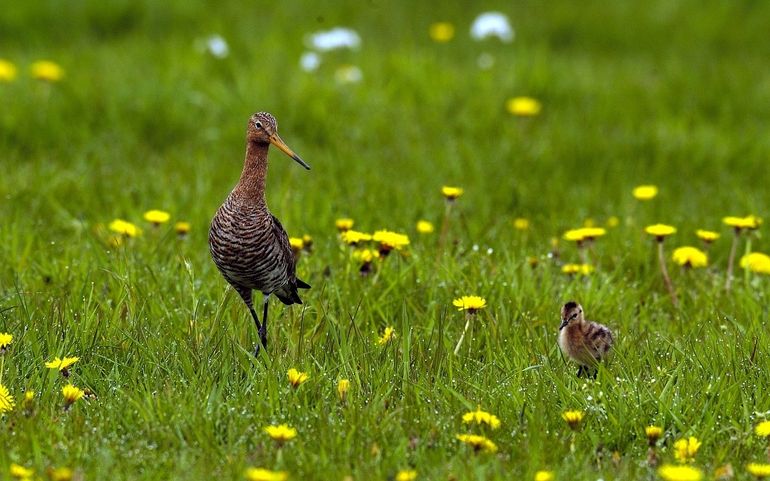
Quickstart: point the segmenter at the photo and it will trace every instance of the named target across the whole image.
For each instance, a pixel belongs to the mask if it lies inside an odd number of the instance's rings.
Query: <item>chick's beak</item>
[[[568,325],[569,321],[569,319],[563,319],[560,325],[559,330],[561,330]]]
[[[272,144],[294,160],[308,170],[310,170],[310,166],[305,162],[285,144],[285,142],[276,134],[272,134],[269,138],[271,144]]]

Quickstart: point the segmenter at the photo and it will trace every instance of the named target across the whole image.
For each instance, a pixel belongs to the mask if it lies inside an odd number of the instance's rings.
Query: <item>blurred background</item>
[[[307,173],[281,155],[272,154],[268,202],[291,232],[319,233],[341,215],[367,219],[367,228],[405,228],[442,207],[438,187],[455,183],[468,189],[468,232],[489,242],[516,217],[532,218],[535,238],[546,239],[587,219],[630,214],[634,201],[629,190],[640,182],[661,185],[661,201],[650,207],[650,220],[716,229],[722,215],[762,212],[770,194],[763,187],[770,144],[765,125],[770,115],[770,81],[766,27],[770,6],[763,2],[699,1],[604,2],[538,1],[452,3],[438,6],[408,2],[284,2],[12,1],[0,16],[0,56],[7,64],[0,86],[0,151],[3,239],[7,247],[18,231],[37,233],[31,245],[69,236],[116,217],[138,219],[148,208],[162,208],[191,223],[201,242],[212,214],[238,178],[243,157],[245,124],[251,113],[264,109],[276,115],[282,137],[314,167]],[[470,29],[484,12],[497,12],[510,27],[510,36],[497,24],[474,38]],[[40,60],[52,61],[60,70],[56,79],[35,77],[31,69]],[[523,96],[535,101],[537,113],[515,113],[511,100]]]

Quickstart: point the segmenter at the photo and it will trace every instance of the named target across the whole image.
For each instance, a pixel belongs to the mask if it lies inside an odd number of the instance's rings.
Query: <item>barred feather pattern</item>
[[[220,208],[213,219],[209,233],[209,244],[212,258],[225,279],[236,289],[251,308],[251,289],[267,294],[275,293],[285,304],[301,303],[296,293],[295,260],[289,244],[288,236],[281,224],[269,211],[266,206],[250,205],[241,201],[231,194]]]
[[[561,330],[559,337],[559,344],[563,352],[577,363],[584,366],[594,366],[607,356],[614,342],[614,338],[610,329],[605,326],[595,322],[587,321],[573,323]]]

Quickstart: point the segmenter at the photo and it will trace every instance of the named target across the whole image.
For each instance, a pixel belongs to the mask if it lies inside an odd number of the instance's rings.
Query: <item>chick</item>
[[[606,326],[593,322],[584,319],[582,306],[573,300],[565,304],[561,310],[561,324],[559,328],[559,334],[558,343],[563,353],[574,361],[579,364],[578,377],[581,377],[583,373],[590,375],[592,369],[597,367],[599,362],[607,356],[614,342],[613,334]],[[599,369],[593,371],[594,379]]]

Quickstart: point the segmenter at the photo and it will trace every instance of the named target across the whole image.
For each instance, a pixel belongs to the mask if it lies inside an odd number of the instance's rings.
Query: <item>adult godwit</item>
[[[295,276],[295,258],[290,245],[288,235],[277,218],[269,212],[265,198],[265,187],[268,162],[267,157],[270,144],[275,146],[308,170],[309,166],[278,137],[275,118],[265,111],[253,114],[248,123],[246,154],[243,168],[239,181],[214,216],[209,232],[209,245],[212,258],[225,279],[239,294],[247,306],[258,330],[261,345],[267,349],[268,297],[273,294],[286,305],[303,304],[296,289],[311,287]],[[252,290],[257,290],[263,293],[263,316],[261,324],[253,306]],[[259,354],[260,344],[256,344],[255,357]]]
[[[578,378],[585,372],[589,376],[592,368],[596,368],[598,364],[609,352],[614,342],[613,333],[605,326],[595,322],[585,320],[582,306],[576,302],[570,300],[561,309],[561,320],[558,342],[563,353],[579,364]],[[598,368],[593,374],[594,378],[598,372]]]

